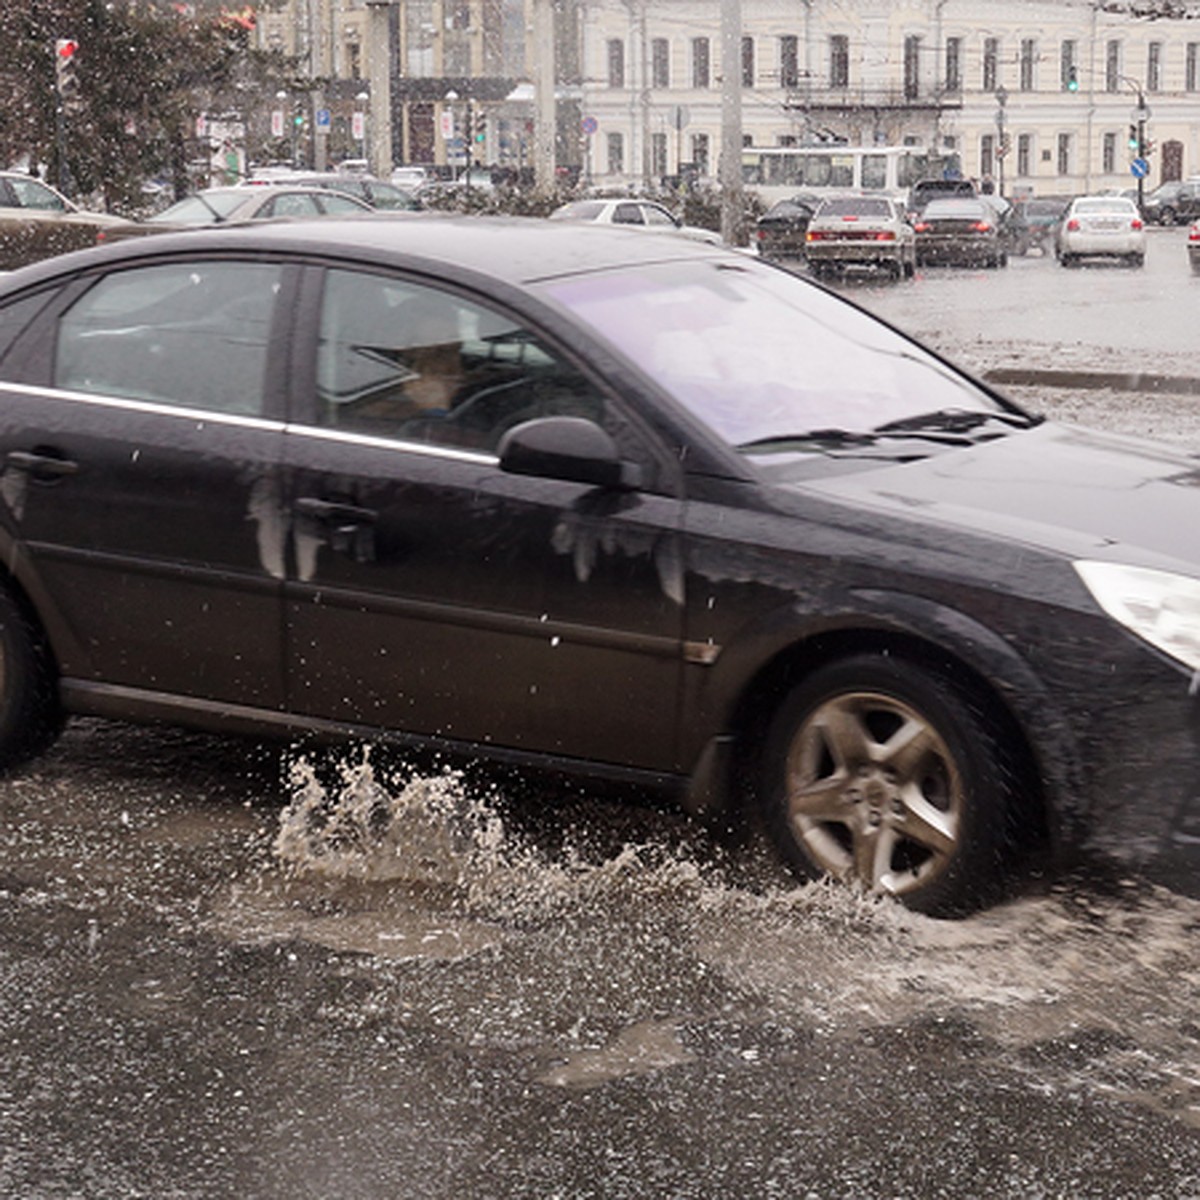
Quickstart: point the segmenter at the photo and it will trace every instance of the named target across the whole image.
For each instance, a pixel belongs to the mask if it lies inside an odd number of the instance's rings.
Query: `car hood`
[[[802,484],[803,489],[913,517],[995,535],[1073,557],[1100,557],[1200,576],[1200,461],[1160,444],[1050,422],[970,448],[941,453],[913,462],[833,475]]]

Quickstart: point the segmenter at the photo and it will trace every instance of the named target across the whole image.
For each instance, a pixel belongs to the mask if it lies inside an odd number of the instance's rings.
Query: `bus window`
[[[854,159],[849,156],[837,156],[829,159],[829,173],[828,184],[833,187],[849,189],[855,187],[854,176]]]
[[[862,157],[862,177],[861,186],[865,189],[883,189],[887,187],[887,161],[886,156],[877,154],[867,154]]]

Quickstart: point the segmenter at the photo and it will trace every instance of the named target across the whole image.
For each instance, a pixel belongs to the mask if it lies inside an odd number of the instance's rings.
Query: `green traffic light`
[[[1071,66],[1069,70],[1067,82],[1067,90],[1071,92],[1077,92],[1079,87],[1077,67]]]

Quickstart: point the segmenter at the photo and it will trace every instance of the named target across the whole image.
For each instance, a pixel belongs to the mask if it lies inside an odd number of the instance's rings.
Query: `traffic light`
[[[1128,147],[1131,151],[1140,152],[1140,141],[1137,124],[1130,124],[1128,135]]]
[[[77,58],[78,44],[76,40],[71,38],[60,38],[55,41],[56,88],[60,105],[63,111],[76,111],[80,104],[79,82],[77,72]]]
[[[1078,71],[1076,66],[1071,65],[1068,70],[1066,85],[1067,90],[1073,93],[1079,91]]]

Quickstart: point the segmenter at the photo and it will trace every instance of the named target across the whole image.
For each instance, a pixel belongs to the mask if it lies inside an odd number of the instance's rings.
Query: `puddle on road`
[[[963,1036],[1049,1087],[1098,1089],[1200,1126],[1200,1024],[1192,1013],[1200,972],[1195,950],[1200,904],[1130,880],[1109,888],[1066,885],[957,922],[938,922],[830,885],[746,887],[681,840],[649,839],[598,858],[583,854],[568,837],[550,851],[507,825],[501,793],[471,793],[457,774],[406,777],[384,771],[367,756],[344,763],[333,782],[299,761],[274,843],[275,866],[233,888],[215,915],[221,930],[235,940],[260,944],[300,942],[362,957],[382,990],[395,986],[393,1002],[374,995],[366,1004],[427,1015],[468,1041],[525,1048],[531,1056],[530,1079],[546,1086],[590,1089],[622,1076],[675,1069],[694,1059],[693,1033],[715,1018],[831,1038],[903,1037],[909,1050],[927,1043],[934,1057]],[[378,967],[404,972],[389,984]]]

